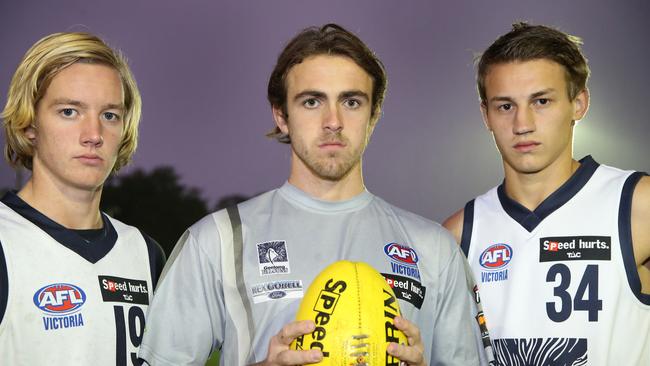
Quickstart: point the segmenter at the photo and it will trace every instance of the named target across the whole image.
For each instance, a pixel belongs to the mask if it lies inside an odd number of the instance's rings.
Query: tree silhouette
[[[208,213],[207,205],[196,188],[188,188],[180,184],[178,175],[171,166],[155,167],[149,174],[140,169],[129,174],[111,177],[104,186],[102,197],[101,208],[112,217],[139,228],[157,241],[163,248],[168,257],[177,240],[187,228]]]

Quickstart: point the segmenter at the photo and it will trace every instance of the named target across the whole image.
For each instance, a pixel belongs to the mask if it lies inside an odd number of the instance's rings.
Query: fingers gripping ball
[[[383,277],[373,267],[361,262],[338,261],[325,268],[315,279],[308,289],[301,303],[296,318],[298,320],[312,319],[317,326],[313,332],[297,338],[291,345],[291,349],[303,350],[312,349],[320,349],[323,353],[323,359],[318,365],[354,366],[367,365],[399,365],[399,360],[387,354],[386,349],[389,342],[407,344],[406,336],[393,325],[393,318],[401,313],[394,293]]]

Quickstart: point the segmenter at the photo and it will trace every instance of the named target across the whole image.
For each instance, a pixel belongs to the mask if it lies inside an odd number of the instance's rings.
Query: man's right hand
[[[293,340],[302,335],[313,332],[315,328],[315,323],[311,320],[305,320],[288,323],[282,328],[279,333],[272,337],[269,343],[269,347],[267,357],[264,361],[257,363],[251,366],[282,366],[310,364],[318,362],[322,360],[322,352],[319,350],[290,350],[289,347]]]

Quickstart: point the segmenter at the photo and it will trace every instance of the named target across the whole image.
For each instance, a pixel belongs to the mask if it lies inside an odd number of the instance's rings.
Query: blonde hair
[[[141,98],[138,88],[124,56],[118,51],[111,48],[99,38],[91,34],[82,32],[53,33],[36,42],[26,53],[16,70],[11,81],[5,107],[0,116],[3,120],[6,142],[4,154],[10,165],[14,167],[21,165],[31,170],[34,152],[34,147],[31,141],[26,137],[25,132],[34,123],[36,112],[36,105],[44,95],[53,78],[66,67],[78,62],[103,64],[114,68],[119,74],[122,85],[125,110],[123,137],[112,173],[116,172],[130,161],[137,146],[138,129],[141,113]]]

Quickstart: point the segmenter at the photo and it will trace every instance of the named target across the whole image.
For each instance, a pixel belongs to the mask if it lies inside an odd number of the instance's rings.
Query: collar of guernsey
[[[308,210],[324,213],[330,213],[334,214],[359,210],[365,207],[374,199],[374,195],[364,188],[362,192],[355,196],[347,200],[337,201],[328,201],[315,198],[286,181],[281,188],[278,190],[279,194],[288,201],[296,205]]]

